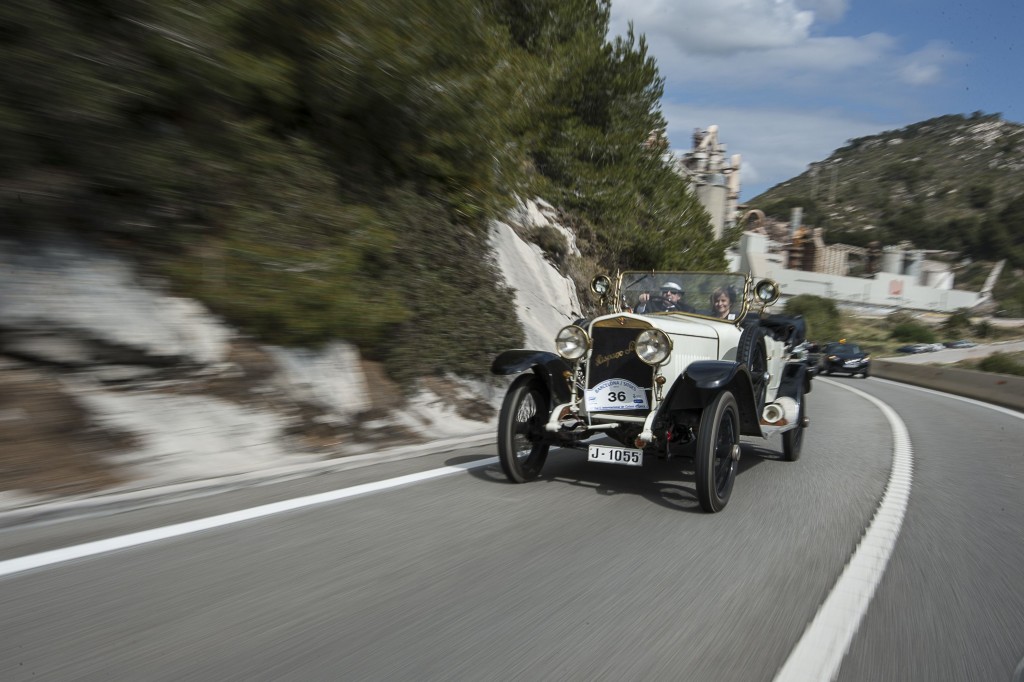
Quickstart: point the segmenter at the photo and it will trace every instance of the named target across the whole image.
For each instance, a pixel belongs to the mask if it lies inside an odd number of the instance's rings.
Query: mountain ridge
[[[1001,114],[973,113],[969,115],[950,114],[848,141],[822,161],[812,163],[804,173],[776,185],[747,202],[747,207],[761,209],[769,217],[788,221],[792,207],[802,206],[805,225],[825,228],[827,243],[843,242],[862,246],[873,240],[889,244],[907,240],[919,248],[952,250],[974,259],[1007,257],[1015,267],[1024,267],[1024,199],[1024,124],[1002,120]]]

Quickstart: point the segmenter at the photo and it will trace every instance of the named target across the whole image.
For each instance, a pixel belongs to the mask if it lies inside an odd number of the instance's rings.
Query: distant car
[[[943,344],[946,348],[955,349],[959,349],[972,348],[978,345],[967,340],[960,340],[956,341],[950,341]]]
[[[857,344],[841,341],[827,344],[822,351],[824,361],[823,374],[843,373],[853,375],[861,374],[865,379],[870,373],[870,355]]]
[[[929,344],[925,344],[928,348],[927,347],[928,352],[935,352],[940,351],[945,349],[945,346],[941,343],[933,343]]]
[[[902,346],[897,348],[896,351],[901,353],[914,354],[929,352],[931,351],[930,344],[919,343],[915,344],[911,344]]]

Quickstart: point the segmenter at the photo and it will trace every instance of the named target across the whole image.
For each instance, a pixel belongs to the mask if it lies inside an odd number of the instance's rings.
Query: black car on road
[[[827,344],[822,351],[823,359],[823,374],[842,373],[853,375],[861,374],[865,379],[870,373],[870,354],[865,351],[857,344],[840,341]]]

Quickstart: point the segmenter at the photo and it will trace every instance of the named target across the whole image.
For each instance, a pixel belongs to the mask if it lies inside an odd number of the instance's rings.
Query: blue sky
[[[806,170],[808,164],[825,158],[849,139],[891,130],[944,114],[1002,113],[1004,120],[1024,123],[1024,37],[1024,0],[613,0],[611,34],[624,36],[630,20],[638,34],[644,34],[666,84],[662,104],[672,149],[686,151],[693,129],[719,125],[719,140],[726,145],[728,155],[741,154],[741,202]]]

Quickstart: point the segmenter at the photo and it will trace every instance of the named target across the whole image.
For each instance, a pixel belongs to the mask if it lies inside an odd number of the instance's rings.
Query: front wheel
[[[695,476],[697,495],[701,506],[708,514],[723,510],[729,500],[737,472],[740,449],[739,439],[740,435],[737,401],[730,391],[722,391],[702,413],[696,445],[695,460]]]
[[[545,436],[544,427],[548,418],[548,395],[543,383],[534,375],[526,374],[517,378],[508,390],[499,415],[498,430],[498,452],[500,465],[507,478],[513,483],[523,483],[537,478],[545,462],[550,445]]]

